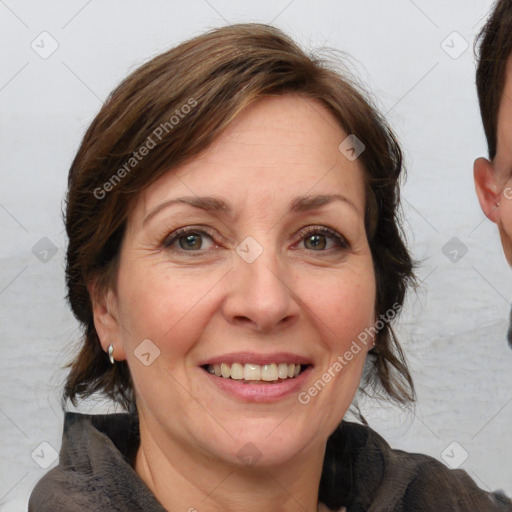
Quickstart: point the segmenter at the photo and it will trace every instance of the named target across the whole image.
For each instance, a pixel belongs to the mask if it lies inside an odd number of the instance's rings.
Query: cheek
[[[156,269],[148,268],[136,263],[125,265],[119,276],[118,285],[118,297],[120,297],[119,312],[119,318],[125,342],[132,344],[139,340],[148,338],[158,344],[163,332],[172,329],[174,319],[178,317],[186,305],[183,301],[176,301],[175,297],[180,293],[179,286],[171,281],[164,273],[157,274]]]
[[[509,239],[512,240],[512,196],[509,199],[504,198],[504,199],[501,205],[501,217],[503,229],[508,236]],[[510,189],[512,194],[512,186]]]
[[[501,220],[499,224],[499,228],[500,236],[505,255],[508,262],[512,267],[512,198],[505,201],[507,202],[502,202],[501,207]]]
[[[330,345],[329,349],[338,353],[343,353],[348,345],[365,329],[374,324],[375,316],[376,287],[372,263],[345,270],[338,276],[332,275],[309,286],[305,285],[305,290],[310,289],[309,293],[305,291],[305,303],[319,321],[315,322],[319,328],[323,329],[324,336],[321,337]]]
[[[151,266],[134,263],[130,267],[126,264],[124,272],[119,274],[118,295],[121,299],[119,312],[123,341],[128,353],[133,350],[145,339],[150,339],[161,350],[162,356],[160,363],[172,368],[177,354],[185,354],[200,336],[209,317],[207,311],[210,305],[209,292],[218,280],[218,276],[202,273],[195,273],[188,270],[171,270],[163,264],[158,264]],[[172,352],[171,357],[165,357],[167,352]]]

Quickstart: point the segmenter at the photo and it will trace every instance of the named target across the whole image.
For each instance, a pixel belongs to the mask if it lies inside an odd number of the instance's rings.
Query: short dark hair
[[[377,292],[375,312],[378,319],[402,306],[407,288],[414,277],[412,260],[404,242],[399,215],[399,182],[404,172],[401,149],[394,135],[382,117],[359,87],[317,58],[310,57],[278,29],[262,24],[239,24],[216,29],[185,42],[147,62],[125,79],[111,94],[86,132],[69,172],[65,220],[68,239],[66,277],[69,304],[85,332],[80,352],[72,363],[63,396],[76,405],[77,398],[100,392],[132,411],[135,407],[134,390],[127,362],[119,361],[112,366],[102,348],[94,325],[91,299],[87,285],[94,281],[98,293],[115,284],[119,254],[130,206],[142,191],[170,170],[196,157],[214,141],[238,114],[256,101],[270,95],[298,94],[307,99],[317,101],[330,111],[347,134],[355,134],[366,146],[359,158],[365,171],[366,200],[365,225],[375,271]],[[370,351],[370,371],[366,373],[363,389],[372,389],[404,404],[414,399],[414,387],[400,347],[389,322],[378,321],[383,325],[377,335],[375,348]],[[127,167],[135,152],[155,136],[155,127],[166,127],[167,133],[141,161]],[[178,116],[180,122],[171,121]]]
[[[477,60],[476,83],[482,120],[487,140],[489,159],[494,159],[497,149],[497,133],[498,113],[506,79],[506,69],[507,61],[512,52],[512,0],[498,0],[495,4],[491,14],[477,38],[475,45]]]

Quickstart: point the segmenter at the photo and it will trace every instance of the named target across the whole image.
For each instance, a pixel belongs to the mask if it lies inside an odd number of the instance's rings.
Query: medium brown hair
[[[505,85],[507,60],[512,53],[512,0],[499,0],[495,4],[491,14],[476,40],[475,47],[477,54],[477,63],[476,82],[481,115],[488,145],[489,159],[494,159],[497,149],[497,129],[499,108]]]
[[[130,206],[141,192],[165,173],[196,157],[214,141],[238,114],[259,99],[270,95],[299,94],[307,100],[316,100],[331,112],[347,134],[355,134],[366,146],[359,158],[366,172],[366,202],[365,225],[375,271],[377,289],[375,311],[378,318],[401,307],[408,285],[413,279],[413,263],[403,241],[399,218],[399,179],[403,170],[401,149],[394,135],[376,109],[356,84],[328,66],[323,60],[308,56],[288,37],[275,27],[257,24],[239,24],[217,29],[185,42],[146,63],[129,76],[113,91],[88,129],[70,169],[65,220],[69,239],[66,274],[69,302],[75,315],[85,329],[80,354],[72,361],[63,396],[76,405],[77,399],[100,392],[132,411],[135,407],[134,389],[127,363],[122,360],[111,366],[94,327],[92,305],[87,286],[94,281],[99,295],[109,286],[115,286],[116,267]],[[370,369],[365,375],[363,388],[405,403],[414,399],[414,388],[401,349],[387,320],[377,335],[376,347],[369,354]],[[157,144],[139,161],[134,155],[151,140]],[[164,132],[161,140],[154,134]]]

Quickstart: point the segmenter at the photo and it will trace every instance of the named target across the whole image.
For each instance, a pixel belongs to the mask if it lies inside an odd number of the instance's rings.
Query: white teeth
[[[231,367],[231,377],[232,379],[241,380],[243,379],[244,369],[244,367],[239,363],[234,363]]]
[[[235,363],[231,364],[225,363],[219,364],[207,365],[206,370],[210,373],[218,377],[229,378],[236,380],[255,381],[261,381],[274,382],[280,379],[282,380],[296,377],[300,374],[301,368],[300,364],[274,363],[264,365]]]
[[[286,379],[288,376],[288,365],[285,363],[280,363],[278,366],[278,377],[282,379]]]
[[[265,381],[274,381],[278,380],[278,368],[276,364],[272,364],[268,365],[264,365],[262,368],[261,373],[261,379]]]
[[[231,373],[231,369],[229,365],[225,363],[222,363],[221,366],[221,373],[222,377],[226,378],[230,377]]]
[[[244,380],[261,380],[261,366],[256,364],[245,364],[244,369]]]

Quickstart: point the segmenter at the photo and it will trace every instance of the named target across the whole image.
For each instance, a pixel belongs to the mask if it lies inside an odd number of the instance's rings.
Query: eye
[[[175,230],[161,243],[166,250],[172,250],[178,252],[186,252],[191,253],[204,251],[216,247],[213,236],[204,230],[192,227],[186,227]],[[300,231],[300,243],[304,244],[303,248],[317,252],[325,252],[346,249],[351,247],[344,237],[335,231],[324,226],[310,226]]]
[[[173,232],[164,240],[163,244],[166,249],[174,249],[180,251],[194,252],[211,248],[214,245],[212,236],[203,230],[190,227],[188,228],[181,228]]]
[[[349,244],[343,236],[336,232],[324,226],[311,226],[301,232],[302,237],[300,242],[303,242],[306,249],[312,250],[318,252],[322,252],[331,249],[345,249],[349,248]]]

